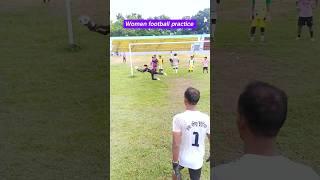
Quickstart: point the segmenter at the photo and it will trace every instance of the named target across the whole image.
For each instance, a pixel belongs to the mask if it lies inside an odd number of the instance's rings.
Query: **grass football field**
[[[111,105],[111,179],[171,179],[172,168],[171,159],[172,117],[176,114],[184,111],[183,94],[186,88],[190,86],[200,89],[201,95],[198,110],[210,113],[210,74],[202,74],[202,65],[198,62],[193,73],[187,73],[187,56],[180,56],[180,69],[176,75],[170,67],[170,63],[166,55],[164,69],[168,76],[159,76],[161,81],[152,81],[149,73],[142,73],[135,71],[134,78],[130,77],[130,73],[129,60],[125,65],[120,57],[111,57],[110,76],[111,94],[110,92]],[[151,55],[133,56],[134,66],[141,66],[150,62]],[[202,174],[202,179],[209,179],[209,163],[204,163]],[[188,171],[183,169],[183,177],[188,178]],[[209,145],[207,140],[206,158],[209,154]]]
[[[255,42],[249,42],[250,10],[250,2],[243,3],[239,0],[222,2],[218,15],[219,16],[216,34],[214,70],[215,85],[213,91],[213,96],[215,100],[214,115],[214,142],[215,146],[214,151],[217,163],[230,162],[231,160],[240,156],[242,152],[242,144],[238,135],[235,122],[236,114],[236,104],[238,96],[241,91],[248,82],[252,80],[261,80],[269,82],[283,89],[287,92],[289,99],[288,117],[284,126],[279,135],[278,143],[280,151],[286,156],[293,160],[309,165],[320,174],[320,133],[319,128],[320,85],[319,81],[320,73],[319,49],[320,45],[320,28],[319,6],[315,11],[314,20],[315,42],[311,42],[307,28],[304,29],[302,39],[298,41],[295,40],[296,36],[297,13],[296,11],[295,2],[287,0],[272,2],[271,11],[271,21],[267,23],[266,38],[266,42],[261,43],[257,37]]]
[[[52,1],[51,5],[44,6],[41,1],[0,1],[0,57],[0,155],[1,159],[0,172],[0,179],[107,179],[107,154],[106,105],[107,81],[106,83],[107,65],[105,52],[107,39],[99,34],[91,33],[77,23],[77,16],[74,17],[74,28],[76,40],[81,47],[81,51],[73,52],[68,49],[67,38],[66,20],[64,16],[64,2],[59,6],[59,1]],[[77,1],[74,5],[81,6],[81,2]]]

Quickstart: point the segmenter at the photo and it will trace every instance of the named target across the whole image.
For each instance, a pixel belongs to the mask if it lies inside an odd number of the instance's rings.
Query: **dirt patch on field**
[[[169,86],[169,91],[170,97],[171,95],[170,101],[173,102],[172,105],[183,104],[184,94],[185,90],[189,87],[194,85],[193,81],[191,79],[183,78],[177,78],[173,79],[168,82]]]
[[[110,59],[110,64],[113,65],[124,63],[123,62],[122,56],[111,56]]]

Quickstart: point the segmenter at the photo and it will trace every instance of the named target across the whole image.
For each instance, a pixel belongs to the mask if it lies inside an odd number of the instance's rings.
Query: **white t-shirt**
[[[190,59],[189,62],[189,66],[193,66],[194,64],[194,59]]]
[[[173,132],[181,132],[182,134],[180,147],[179,158],[179,164],[184,167],[192,169],[200,169],[203,164],[203,160],[205,153],[205,140],[208,134],[210,134],[210,119],[208,115],[197,111],[191,111],[187,110],[188,111],[178,114],[173,117]]]
[[[213,180],[319,180],[319,176],[309,167],[294,162],[282,156],[263,156],[251,154],[244,155],[238,160],[234,162],[218,166],[213,169]]]
[[[312,17],[313,15],[313,9],[315,5],[315,1],[313,0],[299,0],[297,1],[298,5],[297,3],[299,10],[299,17]]]
[[[171,59],[173,59],[173,66],[178,66],[179,62],[179,60],[177,56],[175,56]]]

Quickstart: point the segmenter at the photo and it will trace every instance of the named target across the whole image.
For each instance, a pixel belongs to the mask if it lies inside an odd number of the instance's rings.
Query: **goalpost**
[[[197,41],[188,41],[172,42],[163,42],[141,43],[129,43],[129,56],[131,72],[131,76],[134,76],[134,71],[132,57],[132,47],[134,46],[149,45],[153,45],[170,44],[190,44],[191,46],[190,47],[190,51],[192,51],[192,47],[193,47],[192,45],[199,44],[202,44],[204,47],[204,43],[210,43],[210,41],[208,40],[201,40]],[[171,50],[174,51],[180,51],[178,50]]]
[[[66,10],[67,26],[68,34],[68,38],[69,46],[73,48],[73,47],[77,47],[76,46],[74,38],[74,35],[72,23],[72,19],[71,4],[71,0],[65,0]]]

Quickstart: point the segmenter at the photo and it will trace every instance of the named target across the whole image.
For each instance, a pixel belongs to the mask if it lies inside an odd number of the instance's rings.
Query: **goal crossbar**
[[[188,44],[203,43],[210,42],[210,40],[205,40],[201,41],[187,41],[171,42],[158,42],[142,43],[129,43],[129,55],[131,70],[131,76],[133,76],[133,70],[132,53],[132,46],[139,45],[155,45],[160,44],[158,45],[165,44]]]

